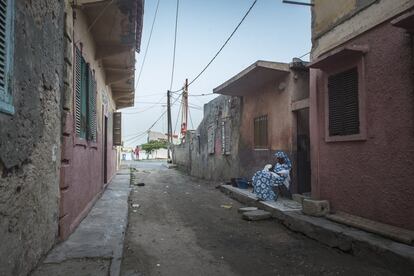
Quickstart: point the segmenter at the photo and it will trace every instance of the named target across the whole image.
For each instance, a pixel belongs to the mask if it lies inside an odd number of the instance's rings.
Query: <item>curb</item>
[[[312,239],[355,256],[362,257],[374,264],[394,271],[402,275],[411,275],[414,270],[414,247],[401,243],[395,242],[374,234],[333,222],[324,218],[306,216],[300,211],[283,211],[276,208],[263,201],[257,201],[257,198],[240,192],[236,189],[227,185],[220,185],[220,190],[232,198],[246,205],[257,207],[263,210],[271,212],[272,216],[289,229],[295,232],[301,233]]]

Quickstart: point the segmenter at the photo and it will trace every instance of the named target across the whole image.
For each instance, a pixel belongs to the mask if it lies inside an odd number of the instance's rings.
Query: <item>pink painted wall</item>
[[[329,200],[334,211],[343,211],[370,219],[414,230],[414,221],[412,217],[414,213],[414,95],[413,49],[412,38],[401,29],[396,28],[386,22],[350,41],[346,44],[366,44],[371,48],[365,56],[365,85],[366,101],[367,137],[366,141],[330,142],[325,142],[325,124],[324,89],[320,84],[324,72],[317,70],[311,70],[310,121],[311,133],[312,177],[312,197]]]
[[[104,189],[103,168],[103,141],[102,128],[98,128],[97,141],[96,143],[87,142],[76,137],[72,130],[73,117],[68,115],[66,124],[68,125],[66,133],[70,135],[63,137],[62,157],[61,178],[60,229],[60,236],[63,240],[74,231],[81,221],[87,214],[97,198]],[[112,131],[108,131],[108,183],[116,171],[116,150],[112,148]],[[100,114],[99,109],[97,118],[103,118]]]
[[[278,91],[277,86],[273,83],[248,96],[243,96],[242,115],[240,129],[239,154],[240,162],[240,172],[242,176],[250,178],[257,170],[261,169],[267,164],[273,164],[275,161],[274,155],[275,150],[284,150],[287,154],[292,154],[292,126],[293,120],[290,105],[291,103],[292,89],[289,85],[282,91]],[[265,115],[268,115],[268,143],[269,147],[266,149],[254,149],[254,118]],[[289,81],[289,76],[283,81]]]

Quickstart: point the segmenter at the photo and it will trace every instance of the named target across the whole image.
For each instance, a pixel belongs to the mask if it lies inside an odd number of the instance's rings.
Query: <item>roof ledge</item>
[[[256,93],[260,88],[273,81],[276,82],[280,81],[286,77],[290,72],[289,68],[289,64],[259,60],[254,63],[227,81],[217,87],[213,89],[213,92],[219,94],[235,96],[244,96],[252,93]]]
[[[402,14],[402,15],[391,21],[391,24],[397,27],[405,29],[410,33],[414,33],[414,10],[412,10]]]
[[[369,45],[351,45],[347,46],[340,47],[330,52],[319,57],[308,65],[309,68],[320,69],[325,69],[335,64],[341,60],[346,60],[359,57],[365,54],[369,51]]]

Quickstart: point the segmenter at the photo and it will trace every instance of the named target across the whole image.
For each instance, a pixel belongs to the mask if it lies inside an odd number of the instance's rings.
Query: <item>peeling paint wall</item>
[[[239,158],[238,154],[240,118],[241,112],[241,99],[237,97],[224,96],[220,96],[204,105],[204,116],[202,121],[196,131],[189,132],[186,137],[186,142],[173,148],[173,161],[192,175],[202,178],[216,180],[230,179],[239,175]],[[223,154],[222,131],[222,122],[229,123],[231,127],[229,142],[230,152]],[[212,135],[209,142],[208,134]]]
[[[14,101],[15,115],[0,114],[0,275],[25,275],[35,266],[38,261],[55,243],[58,231],[58,219],[60,148],[61,120],[60,122],[63,51],[63,1],[49,0],[23,1],[15,1],[14,55],[12,87]]]

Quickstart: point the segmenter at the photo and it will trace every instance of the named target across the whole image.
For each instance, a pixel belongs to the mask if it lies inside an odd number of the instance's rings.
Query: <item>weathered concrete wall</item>
[[[312,9],[312,40],[313,46],[311,55],[315,58],[327,51],[361,34],[409,8],[414,6],[414,1],[410,0],[337,0],[333,1],[329,0],[315,0],[315,5]]]
[[[291,106],[292,102],[307,99],[309,94],[309,85],[308,87],[309,73],[305,70],[292,70],[290,74],[283,80],[285,88],[280,89],[278,85],[268,85],[250,95],[243,97],[243,112],[241,121],[239,150],[240,154],[240,167],[241,175],[249,178],[258,170],[263,168],[267,164],[271,164],[275,163],[274,154],[275,150],[284,150],[290,157],[295,165],[296,145],[296,118],[292,112]],[[269,145],[267,149],[254,149],[254,118],[258,117],[263,115],[268,115],[268,137]]]
[[[104,117],[108,117],[107,129],[108,129],[107,152],[108,163],[107,168],[108,180],[113,176],[116,170],[117,153],[112,140],[113,112],[115,108],[110,87],[105,84],[105,73],[102,67],[95,58],[96,48],[95,42],[91,34],[88,30],[89,23],[86,17],[80,9],[73,9],[66,0],[66,16],[65,29],[66,57],[65,70],[66,74],[65,93],[63,130],[62,164],[61,181],[60,185],[61,191],[60,218],[60,237],[63,239],[73,232],[88,212],[104,187],[103,166]],[[94,72],[97,86],[96,108],[97,132],[97,138],[95,142],[77,137],[74,128],[74,93],[73,84],[74,42],[78,48],[82,43],[82,54],[86,61]]]
[[[42,255],[50,249],[56,240],[58,231],[58,203],[59,195],[60,135],[61,131],[60,110],[62,80],[63,46],[63,1],[49,0],[25,1],[15,1],[14,55],[12,87],[14,101],[15,115],[0,114],[0,275],[26,275],[35,265]]]
[[[311,136],[312,150],[312,193],[314,197],[330,200],[332,209],[347,212],[370,219],[414,230],[414,221],[412,217],[414,210],[414,189],[412,184],[414,177],[414,100],[413,48],[412,39],[404,30],[394,27],[389,23],[384,23],[355,39],[348,41],[346,45],[368,45],[370,50],[364,57],[365,77],[359,81],[365,82],[365,95],[366,107],[360,111],[366,115],[367,140],[363,141],[333,142],[325,142],[325,109],[324,97],[325,89],[321,84],[323,72],[316,70],[312,70],[311,86],[311,127],[313,131]]]
[[[173,155],[173,159],[176,164],[185,168],[191,175],[206,179],[219,180],[228,179],[239,176],[239,159],[238,150],[241,107],[240,98],[227,96],[219,96],[204,106],[204,117],[196,131],[187,135],[186,143],[174,147]],[[231,124],[230,142],[230,154],[223,154],[222,143],[222,122],[227,120]],[[214,134],[214,153],[209,153],[208,148],[208,129],[212,127]]]

